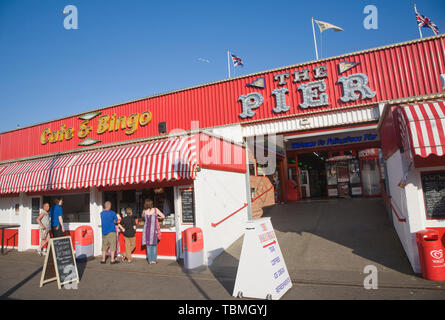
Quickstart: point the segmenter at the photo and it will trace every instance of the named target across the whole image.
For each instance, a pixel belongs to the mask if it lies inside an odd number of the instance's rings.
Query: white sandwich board
[[[269,216],[267,217],[254,220],[247,223],[242,250],[239,263],[233,294],[236,297],[246,297],[264,299],[278,300],[292,287],[292,283]]]

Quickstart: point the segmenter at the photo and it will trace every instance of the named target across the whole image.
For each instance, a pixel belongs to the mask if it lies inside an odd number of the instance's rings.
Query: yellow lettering
[[[105,115],[100,117],[99,116],[98,123],[97,133],[100,134],[101,134],[107,131],[109,126],[108,123],[108,122],[110,118],[108,115]]]
[[[41,135],[40,140],[41,144],[44,145],[48,143],[48,140],[49,142],[47,135],[52,131],[48,128],[44,130]]]
[[[140,115],[139,122],[140,126],[144,126],[151,122],[152,118],[152,115],[150,111],[145,111]]]
[[[128,135],[133,134],[136,130],[137,132],[139,121],[139,113],[135,113],[130,115],[127,120],[127,130],[124,132]]]
[[[92,129],[92,127],[87,125],[89,124],[89,120],[83,120],[81,124],[78,133],[78,137],[82,139],[83,138],[85,138],[89,134]]]
[[[74,135],[73,132],[74,134],[74,130],[73,128],[69,128],[69,130],[68,128],[65,135],[65,139],[68,141],[72,139]]]
[[[126,117],[124,116],[122,116],[118,118],[117,121],[115,128],[115,132],[116,131],[120,129],[124,130],[125,128],[126,130]]]
[[[51,132],[49,135],[49,142],[52,143],[56,143],[58,140],[58,131],[53,131],[55,132]]]
[[[66,127],[64,124],[61,127],[60,131],[59,129],[59,141],[62,142],[64,138],[66,130],[65,131]]]
[[[113,113],[111,116],[110,124],[109,126],[109,130],[108,130],[109,132],[113,131],[115,126],[116,120],[116,114]]]

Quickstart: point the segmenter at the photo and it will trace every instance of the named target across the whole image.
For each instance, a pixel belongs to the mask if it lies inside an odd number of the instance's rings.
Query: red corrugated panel
[[[215,83],[127,103],[102,109],[102,114],[128,116],[132,113],[152,112],[152,122],[130,135],[121,130],[105,133],[100,135],[96,133],[98,117],[91,121],[93,129],[88,138],[100,140],[102,144],[158,135],[158,122],[166,121],[169,132],[175,129],[191,130],[191,121],[199,121],[200,128],[274,118],[317,111],[328,111],[340,107],[426,94],[440,92],[441,88],[439,75],[445,73],[444,58],[444,35],[413,42],[377,49],[371,52],[361,52],[341,57],[327,59],[320,61],[247,76]],[[82,148],[77,145],[81,140],[76,136],[69,141],[40,145],[40,136],[45,127],[55,131],[63,124],[77,131],[81,121],[76,116],[0,134],[0,161]],[[304,109],[300,107],[302,96],[298,88],[301,83],[293,83],[292,71],[309,68],[311,79],[302,83],[314,81],[312,69],[320,65],[326,65],[328,76],[325,80],[329,97],[329,106]],[[340,76],[348,76],[357,73],[365,73],[369,79],[369,87],[377,93],[374,98],[345,103],[341,102],[342,90],[341,86],[337,81]],[[257,113],[252,118],[240,119],[241,104],[238,100],[240,96],[253,92],[260,92],[264,99],[263,105],[253,111]],[[275,114],[272,110],[275,106],[275,99],[272,95],[273,89],[285,87],[290,91],[286,96],[286,102],[291,108],[287,113]],[[361,63],[343,74],[338,75],[338,65],[339,61],[353,61]],[[288,71],[290,76],[285,86],[280,86],[273,76]],[[245,85],[261,77],[265,78],[265,89],[252,88]]]

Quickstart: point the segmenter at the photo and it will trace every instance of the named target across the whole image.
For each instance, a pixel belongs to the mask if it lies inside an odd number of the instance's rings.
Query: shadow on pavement
[[[76,263],[79,277],[79,281],[82,280],[83,275],[87,266],[88,262],[95,260],[93,259],[88,260],[84,259],[78,259],[80,260],[76,260]]]
[[[388,215],[381,198],[354,198],[352,199],[330,199],[315,201],[303,201],[273,206],[264,210],[264,217],[270,217],[274,228],[278,233],[281,249],[287,262],[298,267],[303,261],[314,261],[314,266],[318,267],[322,265],[328,268],[329,266],[350,267],[346,264],[358,260],[342,247],[350,248],[353,254],[405,274],[414,275],[409,262],[395,230],[388,219]],[[332,251],[338,250],[339,255]]]
[[[226,251],[223,251],[213,262],[209,267],[209,269],[214,276],[230,295],[232,295],[235,283],[235,282],[239,260]]]
[[[18,283],[13,287],[4,293],[0,296],[0,300],[1,300],[12,299],[8,297],[11,295],[23,286],[29,281],[37,275],[41,273],[42,269],[42,267],[39,267],[37,270],[32,273],[27,277],[23,280]]]

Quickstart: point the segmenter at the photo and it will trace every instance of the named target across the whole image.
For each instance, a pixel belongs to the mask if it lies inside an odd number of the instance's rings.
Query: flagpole
[[[230,63],[229,50],[227,50],[227,54],[228,64],[228,71],[229,79],[231,77],[230,70]]]
[[[420,35],[421,40],[423,37],[421,30],[421,27],[418,27]],[[418,14],[416,6],[416,4],[414,4],[414,7],[416,15]]]
[[[318,60],[318,52],[316,40],[315,30],[314,25],[314,20],[312,16],[312,25],[313,31],[314,43],[316,55],[316,60]]]

